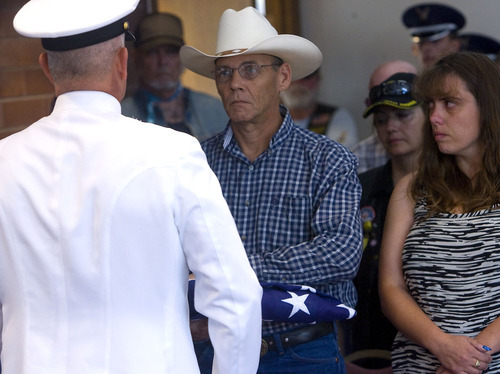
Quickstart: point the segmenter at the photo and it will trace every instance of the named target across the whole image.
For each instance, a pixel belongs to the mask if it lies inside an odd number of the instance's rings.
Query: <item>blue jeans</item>
[[[336,334],[329,334],[310,342],[290,347],[283,349],[279,339],[275,339],[278,349],[268,351],[260,360],[259,366],[257,374],[346,374],[345,366],[343,358],[340,353],[337,342]],[[201,374],[211,374],[212,370],[213,348],[209,340],[195,343],[195,350],[200,368]]]

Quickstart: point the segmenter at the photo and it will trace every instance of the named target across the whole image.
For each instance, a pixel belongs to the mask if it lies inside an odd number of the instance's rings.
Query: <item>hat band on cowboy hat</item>
[[[22,7],[15,17],[13,23],[15,30],[20,34],[28,37],[41,38],[43,47],[48,50],[57,51],[66,51],[81,48],[103,42],[125,33],[128,40],[134,40],[125,17],[135,10],[139,0],[87,0],[83,1],[67,0],[31,0]]]
[[[214,78],[215,61],[219,58],[251,54],[266,54],[278,57],[285,62],[290,64],[292,72],[292,80],[296,80],[308,75],[317,69],[322,64],[322,53],[316,45],[308,40],[297,35],[285,34],[278,34],[276,30],[262,14],[252,7],[247,7],[240,11],[228,9],[222,14],[219,24],[216,51],[212,55],[204,53],[191,46],[183,46],[180,51],[180,58],[185,67],[205,77]]]

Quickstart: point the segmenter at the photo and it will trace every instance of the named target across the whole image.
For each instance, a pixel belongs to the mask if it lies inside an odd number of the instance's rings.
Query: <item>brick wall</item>
[[[53,88],[38,64],[38,57],[42,50],[40,40],[23,37],[16,33],[12,25],[13,18],[16,13],[26,2],[25,0],[0,0],[0,139],[26,127],[37,119],[50,113],[51,104],[53,99]]]
[[[38,57],[43,50],[40,40],[20,36],[14,29],[12,23],[15,15],[28,0],[0,0],[0,139],[25,128],[40,118],[49,114],[54,100],[53,87],[45,76],[38,62]],[[144,16],[146,9],[145,1],[141,1],[137,9],[129,18],[132,24],[136,24],[140,18]],[[134,72],[129,70],[129,79],[132,83],[135,79]]]

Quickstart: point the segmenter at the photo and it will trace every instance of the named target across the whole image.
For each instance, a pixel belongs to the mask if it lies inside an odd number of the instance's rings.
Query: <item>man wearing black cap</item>
[[[411,38],[413,43],[413,51],[417,56],[423,69],[432,66],[443,57],[449,54],[460,51],[461,45],[461,41],[458,37],[458,31],[464,27],[466,21],[464,15],[455,8],[445,5],[433,3],[417,4],[409,8],[402,14],[402,23],[409,29]]]
[[[182,21],[176,16],[169,13],[158,13],[145,16],[141,21],[136,32],[136,54],[135,63],[137,67],[140,81],[140,87],[133,95],[125,98],[122,102],[122,113],[127,116],[188,133],[202,141],[224,129],[227,123],[228,119],[220,100],[206,94],[183,87],[180,81],[182,70],[179,54],[179,49],[184,43]]]
[[[29,2],[16,14],[14,28],[24,36],[41,38],[45,50],[38,61],[54,86],[57,99],[52,113],[23,130],[0,141],[0,318],[3,322],[0,333],[1,359],[4,372],[11,374],[59,373],[66,374],[199,373],[190,332],[187,297],[189,270],[193,272],[197,280],[195,299],[197,309],[209,318],[208,329],[216,353],[213,368],[214,373],[256,374],[261,344],[261,304],[262,290],[250,265],[234,222],[216,178],[207,163],[199,142],[191,136],[123,116],[119,102],[125,94],[128,56],[123,35],[128,33],[127,15],[135,9],[139,0],[108,0],[103,4],[102,0],[39,0]]]

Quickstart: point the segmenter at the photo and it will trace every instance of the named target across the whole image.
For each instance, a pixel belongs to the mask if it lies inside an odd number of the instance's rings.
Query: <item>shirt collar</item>
[[[279,129],[275,135],[271,139],[269,147],[269,150],[273,151],[275,149],[281,144],[282,144],[292,131],[294,127],[293,121],[290,114],[288,109],[283,105],[280,104],[280,114],[284,117],[281,125]],[[227,149],[230,144],[232,143],[234,134],[231,127],[232,126],[228,126],[224,135],[223,140],[223,149]],[[237,143],[234,141],[235,145]]]
[[[58,96],[53,110],[55,111],[71,109],[76,109],[94,113],[112,113],[121,114],[121,106],[119,101],[113,96],[107,93],[100,91],[70,91]]]

